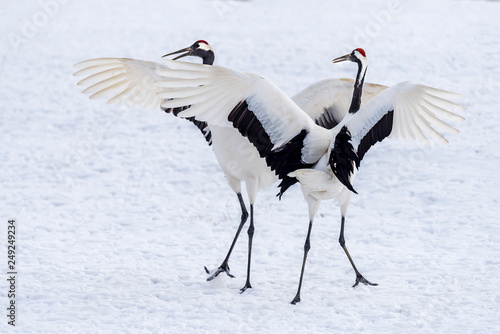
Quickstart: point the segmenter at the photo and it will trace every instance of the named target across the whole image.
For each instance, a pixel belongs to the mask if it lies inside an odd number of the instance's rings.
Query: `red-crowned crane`
[[[241,289],[242,292],[250,287],[250,270],[253,229],[253,206],[258,190],[270,186],[277,178],[255,147],[235,129],[208,124],[193,117],[186,118],[200,129],[209,145],[213,146],[214,152],[230,186],[237,195],[242,211],[241,220],[228,252],[220,266],[211,273],[205,268],[209,276],[207,280],[211,280],[224,271],[231,277],[235,277],[229,271],[228,261],[240,233],[249,216],[241,193],[241,183],[245,181],[250,202],[250,212],[249,243],[246,285]],[[93,99],[104,97],[111,97],[107,103],[123,103],[153,109],[160,108],[161,99],[157,95],[162,89],[159,83],[161,77],[154,72],[158,68],[166,68],[162,65],[152,62],[126,58],[101,58],[84,61],[74,65],[81,69],[74,74],[78,76],[87,76],[77,84],[89,87],[84,90]],[[354,81],[350,79],[327,79],[311,85],[293,97],[294,101],[320,126],[330,129],[340,122],[348,112]],[[172,60],[188,56],[200,57],[204,65],[212,65],[215,58],[213,49],[205,40],[198,40],[189,47],[167,54],[163,57],[183,53]],[[387,88],[385,86],[367,83],[363,89],[363,103]],[[161,109],[176,116],[180,111],[185,110],[188,106]]]
[[[211,280],[218,276],[223,271],[229,276],[234,278],[229,269],[229,259],[241,231],[249,216],[241,191],[241,183],[245,182],[250,205],[250,224],[247,232],[249,240],[248,245],[247,277],[245,285],[240,289],[241,293],[252,287],[250,281],[250,272],[253,236],[255,230],[254,225],[253,210],[258,190],[266,188],[273,184],[277,179],[262,159],[258,159],[258,153],[250,143],[239,135],[235,129],[213,125],[209,127],[206,122],[196,120],[192,117],[188,119],[201,130],[207,141],[213,148],[216,158],[224,173],[226,180],[237,196],[241,209],[241,220],[227,254],[219,267],[212,272],[205,267],[205,271],[209,276],[207,280]],[[184,53],[172,59],[176,60],[186,56],[200,57],[204,65],[212,65],[215,59],[213,48],[204,40],[199,40],[188,47],[165,55],[162,57]],[[171,112],[176,115],[190,106],[183,106],[179,108],[161,108],[167,112]]]
[[[230,272],[229,259],[241,231],[249,216],[241,191],[243,181],[245,183],[250,206],[250,224],[248,230],[248,257],[246,282],[241,292],[252,287],[250,281],[250,269],[253,237],[254,233],[254,205],[258,191],[269,187],[277,180],[276,176],[261,158],[253,145],[240,135],[236,129],[214,125],[209,125],[205,122],[196,120],[192,117],[187,119],[200,129],[206,140],[212,147],[217,160],[223,171],[227,182],[231,188],[236,194],[241,208],[241,220],[227,254],[219,267],[211,272],[205,267],[209,281],[218,276],[223,271],[230,277],[234,277]],[[84,61],[74,66],[83,68],[74,74],[78,76],[83,75],[88,76],[80,81],[77,85],[90,86],[82,92],[91,94],[90,99],[114,95],[107,103],[124,103],[152,109],[158,109],[162,100],[156,95],[162,90],[158,83],[162,78],[155,73],[156,68],[166,68],[162,65],[157,63],[126,58],[101,58]],[[212,65],[215,58],[214,50],[205,40],[198,40],[190,46],[163,56],[163,57],[183,53],[173,60],[188,56],[200,57],[204,65]],[[160,108],[166,112],[177,116],[179,112],[189,107],[189,104],[173,108]]]
[[[463,106],[447,100],[461,97],[456,94],[427,86],[403,82],[386,89],[360,108],[361,89],[366,71],[366,58],[358,48],[349,55],[333,61],[348,60],[355,61],[359,65],[349,114],[330,130],[320,127],[274,84],[261,76],[214,66],[210,67],[194,64],[164,60],[167,69],[158,69],[157,74],[163,76],[161,86],[167,88],[158,95],[165,99],[161,106],[168,107],[193,105],[178,115],[182,117],[194,117],[211,125],[234,127],[255,146],[268,165],[274,170],[282,181],[280,185],[280,195],[298,179],[301,184],[301,188],[309,208],[309,225],[305,245],[299,287],[292,303],[299,302],[305,264],[310,245],[310,236],[314,217],[322,200],[335,198],[340,204],[342,216],[340,241],[356,273],[356,283],[370,284],[357,270],[345,246],[343,235],[345,216],[354,189],[351,183],[365,153],[376,143],[387,137],[421,140],[428,143],[430,138],[445,143],[446,139],[435,128],[443,132],[458,133],[458,131],[440,119],[442,117],[458,121],[464,119],[450,111],[463,110]],[[190,78],[187,83],[185,76]]]

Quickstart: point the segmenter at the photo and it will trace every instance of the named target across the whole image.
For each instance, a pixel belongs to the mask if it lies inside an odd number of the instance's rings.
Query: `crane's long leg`
[[[298,289],[296,295],[292,301],[291,304],[295,304],[294,305],[298,302],[300,302],[300,295],[302,284],[305,267],[307,256],[310,249],[310,236],[312,228],[312,224],[313,222],[314,221],[310,220],[306,240],[304,246],[304,253],[302,266],[299,283]]]
[[[230,277],[234,278],[234,276],[230,273],[230,269],[228,263],[231,254],[241,231],[244,225],[248,218],[248,212],[245,206],[245,204],[241,193],[236,193],[241,207],[242,214],[241,215],[241,221],[231,245],[229,250],[225,258],[222,263],[215,271],[211,273],[205,266],[206,273],[210,275],[207,279],[207,281],[211,281],[216,277],[222,272],[224,272]],[[251,219],[251,227],[253,224],[253,219]],[[251,208],[252,211],[252,205]]]
[[[344,250],[356,274],[356,281],[353,287],[355,287],[360,283],[367,285],[377,286],[379,284],[375,283],[372,283],[364,278],[361,274],[357,269],[345,245],[344,230],[345,221],[345,217],[343,216],[342,215],[341,222],[341,227],[339,241],[340,244]]]
[[[248,254],[247,275],[247,279],[244,287],[240,289],[240,293],[241,293],[245,292],[247,288],[252,288],[250,281],[250,273],[251,261],[252,245],[254,232],[255,228],[254,229],[253,212],[253,204],[251,204],[250,207],[250,225],[247,232],[249,237],[248,244]]]

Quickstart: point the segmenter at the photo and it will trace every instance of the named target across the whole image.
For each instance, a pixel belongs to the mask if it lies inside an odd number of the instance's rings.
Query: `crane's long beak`
[[[192,48],[190,47],[186,47],[188,48],[185,48],[163,55],[162,58],[165,57],[176,54],[183,52],[187,52],[174,58],[172,59],[175,60],[176,60],[183,57],[191,55],[192,51]]]
[[[348,54],[334,59],[333,58],[332,63],[336,63],[346,61],[350,61],[350,54]]]

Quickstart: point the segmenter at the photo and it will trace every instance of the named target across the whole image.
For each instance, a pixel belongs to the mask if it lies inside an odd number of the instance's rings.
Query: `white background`
[[[0,310],[7,308],[6,264],[7,219],[14,216],[18,222],[18,332],[81,333],[89,332],[136,333],[351,333],[491,333],[500,331],[500,229],[499,225],[500,109],[500,3],[492,1],[263,1],[70,1],[2,1],[0,27],[0,214],[4,263],[0,281]],[[190,123],[158,111],[107,105],[102,100],[90,101],[75,84],[73,63],[97,57],[127,57],[158,61],[163,54],[191,45],[196,39],[206,39],[216,50],[216,64],[266,76],[291,96],[311,83],[330,77],[355,77],[355,64],[332,64],[330,60],[362,46],[370,60],[366,81],[389,85],[408,80],[465,94],[466,121],[455,125],[462,131],[448,145],[428,147],[409,142],[382,142],[366,154],[354,185],[359,194],[353,197],[346,225],[346,243],[361,273],[380,286],[350,288],[356,278],[338,242],[340,215],[336,203],[324,202],[314,224],[301,304],[289,305],[297,288],[307,223],[307,207],[298,186],[291,188],[279,203],[275,186],[259,194],[256,204],[252,288],[242,295],[237,294],[245,281],[247,237],[243,232],[230,263],[235,280],[223,275],[208,283],[202,266],[216,268],[224,258],[239,221],[239,205],[200,133]],[[12,329],[2,314],[0,324],[2,333]]]

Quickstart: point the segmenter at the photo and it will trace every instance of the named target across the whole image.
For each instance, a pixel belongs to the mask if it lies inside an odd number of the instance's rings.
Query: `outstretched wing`
[[[256,147],[260,155],[282,180],[281,186],[281,194],[297,180],[289,177],[288,173],[300,168],[311,167],[328,149],[332,137],[331,132],[314,124],[311,118],[305,113],[282,91],[267,79],[254,74],[235,71],[221,67],[166,60],[167,69],[160,69],[156,72],[165,78],[159,84],[169,89],[159,94],[164,100],[161,107],[173,108],[184,105],[192,106],[178,115],[182,117],[194,117],[209,124],[234,127]]]
[[[108,103],[113,104],[117,104],[121,103],[142,108],[153,109],[159,109],[162,99],[157,95],[164,89],[158,84],[162,77],[156,73],[156,69],[166,68],[165,65],[153,62],[127,58],[98,58],[80,62],[74,65],[81,70],[74,73],[74,76],[86,76],[78,82],[78,85],[87,87],[82,93],[89,94],[91,99],[104,98],[108,98]],[[209,145],[211,145],[211,133],[207,124],[193,119],[188,119],[201,131]],[[175,116],[187,106],[183,106],[175,109],[162,109],[168,113],[172,112]]]
[[[78,85],[87,87],[82,93],[90,94],[90,99],[105,98],[109,98],[107,102],[112,104],[123,103],[144,108],[153,109],[159,108],[161,101],[157,94],[163,89],[157,82],[162,78],[155,71],[157,67],[161,68],[166,66],[153,62],[124,58],[97,58],[79,62],[73,66],[81,69],[74,73],[74,76],[85,76],[85,78],[79,81]]]
[[[358,167],[365,154],[373,145],[387,137],[391,138],[416,140],[428,143],[432,140],[443,143],[449,143],[442,134],[447,133],[455,134],[460,132],[440,118],[455,121],[463,121],[463,117],[456,114],[452,111],[464,111],[465,107],[447,99],[458,99],[462,97],[457,94],[422,85],[403,82],[389,88],[382,92],[362,107],[357,113],[346,116],[337,127],[338,133],[330,148],[329,163],[334,173],[341,182],[354,192],[349,180],[354,164]]]
[[[328,79],[320,81],[309,86],[297,94],[292,98],[296,104],[310,116],[314,120],[316,124],[328,129],[334,128],[347,114],[352,98],[354,86],[354,80],[341,78],[339,79]],[[387,88],[387,86],[369,83],[365,83],[363,87],[361,106]]]

